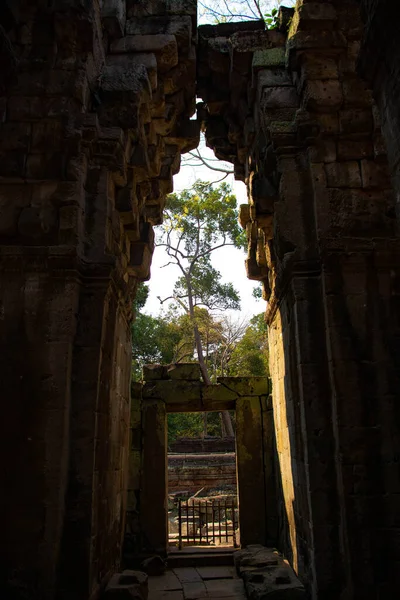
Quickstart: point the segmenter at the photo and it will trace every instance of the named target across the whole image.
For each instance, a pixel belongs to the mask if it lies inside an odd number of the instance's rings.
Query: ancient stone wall
[[[169,452],[176,453],[202,453],[207,452],[218,453],[235,452],[235,442],[234,438],[219,438],[215,437],[197,438],[189,438],[181,437],[183,438],[178,438],[173,442],[169,443]]]
[[[211,453],[201,454],[168,454],[168,493],[183,491],[187,491],[193,494],[203,488],[208,489],[224,489],[225,485],[231,488],[236,488],[236,467],[235,452],[231,453],[223,453],[215,454]]]
[[[1,577],[10,593],[42,598],[91,598],[119,564],[125,519],[129,426],[130,332],[131,306],[138,282],[148,278],[154,242],[153,224],[160,223],[166,194],[172,190],[172,176],[179,169],[180,153],[198,144],[198,123],[189,120],[195,104],[195,71],[196,3],[174,1],[138,3],[132,0],[65,0],[41,1],[17,0],[3,3],[0,10],[0,276],[1,384],[10,409],[1,427],[2,452],[1,489],[7,492],[2,496],[1,525],[2,536]]]
[[[398,477],[395,465],[399,449],[398,420],[393,399],[398,393],[399,320],[397,307],[399,243],[394,199],[379,115],[367,83],[358,76],[356,66],[364,30],[357,2],[303,2],[299,2],[288,31],[286,10],[281,16],[280,31],[264,32],[252,24],[235,29],[230,25],[199,28],[199,92],[205,103],[202,117],[208,145],[235,165],[235,174],[247,183],[250,203],[242,208],[241,221],[249,236],[248,277],[262,281],[267,299],[274,414],[282,496],[281,546],[315,598],[376,597],[394,585],[399,575],[386,566],[399,558],[396,527]],[[387,103],[386,119],[395,112],[395,95]],[[395,127],[389,137],[396,139]]]

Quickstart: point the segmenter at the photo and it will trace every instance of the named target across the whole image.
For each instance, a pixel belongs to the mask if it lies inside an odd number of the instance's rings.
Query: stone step
[[[188,567],[211,566],[224,566],[233,565],[233,554],[234,550],[229,548],[223,549],[218,549],[185,548],[185,550],[169,552],[167,562],[169,568]]]

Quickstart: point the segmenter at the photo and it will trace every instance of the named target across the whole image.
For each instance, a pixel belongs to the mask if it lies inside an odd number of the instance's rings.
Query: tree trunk
[[[196,322],[191,288],[190,283],[187,278],[187,281],[189,310],[190,317],[192,322],[195,342],[200,368],[205,385],[211,385],[211,380],[209,376],[207,366],[204,357],[202,344],[199,330]],[[229,437],[234,437],[234,432],[230,415],[228,411],[222,411],[221,413],[226,435]]]
[[[203,415],[203,438],[205,438],[208,434],[208,425],[207,412],[204,412]]]

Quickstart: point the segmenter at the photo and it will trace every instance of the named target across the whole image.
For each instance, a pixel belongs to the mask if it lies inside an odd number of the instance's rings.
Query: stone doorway
[[[142,548],[143,552],[167,555],[169,550],[168,535],[168,463],[167,414],[181,412],[211,412],[225,410],[236,410],[236,466],[238,493],[238,516],[241,546],[276,540],[276,504],[274,494],[273,424],[269,380],[261,377],[247,378],[233,377],[219,378],[217,384],[206,386],[200,379],[200,372],[198,364],[189,364],[155,365],[145,367],[141,404],[142,450],[140,498],[140,515]]]
[[[168,452],[167,456],[168,470],[168,542],[171,550],[193,547],[208,549],[218,547],[237,547],[240,539],[238,509],[235,438],[205,435],[204,426],[204,414],[208,422],[208,432],[221,433],[221,415],[217,412],[200,414],[188,412],[167,415],[168,435]],[[176,437],[176,432],[185,431],[198,437]],[[231,414],[232,419],[235,423],[235,413]]]

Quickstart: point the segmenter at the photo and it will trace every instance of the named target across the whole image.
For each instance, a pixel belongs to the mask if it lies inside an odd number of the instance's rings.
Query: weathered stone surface
[[[148,381],[159,380],[163,380],[168,378],[167,369],[165,365],[152,364],[150,365],[143,365],[143,379],[146,383]]]
[[[266,516],[263,456],[263,440],[261,403],[258,397],[243,396],[236,401],[236,451],[238,486],[240,537],[242,545],[261,543],[266,539]]]
[[[184,380],[189,381],[200,381],[201,371],[198,363],[177,363],[168,366],[167,371],[168,377],[172,379]]]
[[[153,576],[159,576],[163,575],[166,569],[166,565],[164,560],[159,556],[154,556],[146,559],[141,563],[141,567],[148,575]]]
[[[148,578],[146,574],[142,572],[129,570],[125,570],[122,574],[115,574],[110,580],[104,593],[104,597],[108,599],[118,598],[122,600],[126,599],[135,598],[141,600],[147,600],[148,594]]]
[[[128,53],[154,53],[157,60],[157,65],[160,71],[165,71],[178,65],[178,48],[175,36],[166,34],[159,34],[157,35],[137,35],[124,37],[112,43],[111,48],[111,52],[115,54]]]
[[[259,396],[268,394],[269,390],[269,381],[267,377],[254,377],[250,378],[240,377],[219,377],[218,382],[233,392],[241,396]]]
[[[247,597],[253,600],[270,597],[286,599],[293,598],[306,598],[306,591],[286,560],[275,550],[258,545],[249,545],[244,549],[239,551],[234,554],[234,560],[237,573],[243,578],[245,585]]]
[[[157,554],[147,562],[141,564],[141,568],[149,574],[157,574],[166,567],[160,555],[165,556],[168,544],[167,501],[167,432],[165,402],[158,400],[144,400],[142,406],[143,451],[142,462],[142,472],[150,475],[142,479],[141,490],[141,528],[145,540],[144,545],[145,551]]]

